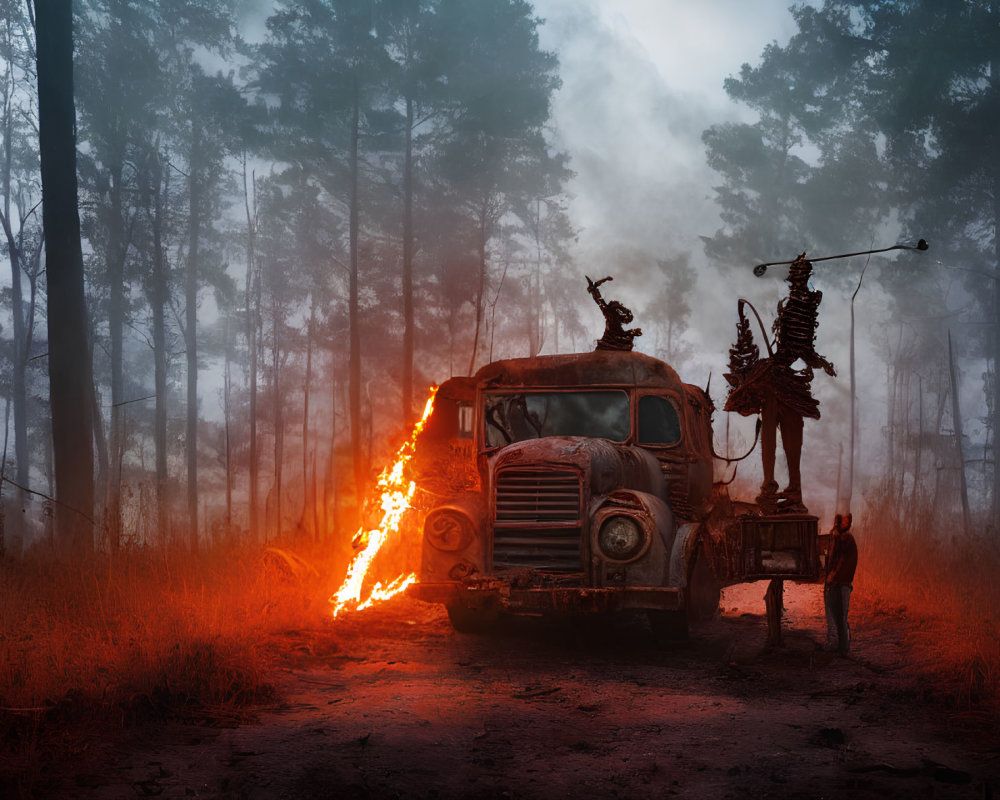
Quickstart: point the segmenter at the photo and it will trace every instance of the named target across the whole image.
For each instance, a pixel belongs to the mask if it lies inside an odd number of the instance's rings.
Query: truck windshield
[[[514,442],[549,436],[582,436],[624,441],[628,436],[630,428],[629,397],[624,391],[594,391],[542,392],[486,394],[484,410],[487,446],[498,447]]]

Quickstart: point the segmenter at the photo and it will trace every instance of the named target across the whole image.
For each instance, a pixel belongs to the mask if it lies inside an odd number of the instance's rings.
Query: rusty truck
[[[453,378],[439,386],[433,413],[420,437],[416,460],[424,514],[419,582],[410,591],[420,599],[444,604],[454,628],[464,632],[485,630],[502,613],[645,611],[657,635],[682,639],[690,623],[715,615],[724,585],[771,578],[813,582],[821,575],[818,518],[807,513],[765,514],[755,504],[730,501],[726,488],[713,481],[712,399],[703,388],[683,382],[671,365],[639,352],[598,351],[497,361],[481,368],[474,376]]]

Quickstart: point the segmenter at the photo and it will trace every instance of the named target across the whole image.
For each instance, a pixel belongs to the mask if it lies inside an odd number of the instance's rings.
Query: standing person
[[[836,514],[832,532],[833,541],[827,564],[824,598],[827,622],[827,648],[831,649],[836,645],[841,655],[847,655],[850,649],[851,635],[848,619],[849,607],[853,581],[858,561],[858,552],[856,542],[850,531],[852,520],[852,514],[842,515]]]

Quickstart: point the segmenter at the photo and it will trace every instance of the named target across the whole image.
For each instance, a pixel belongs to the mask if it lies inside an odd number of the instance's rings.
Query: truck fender
[[[687,587],[688,569],[688,557],[696,543],[697,534],[700,527],[700,523],[686,523],[678,527],[671,551],[668,575],[669,579],[669,585],[674,587],[683,588]]]

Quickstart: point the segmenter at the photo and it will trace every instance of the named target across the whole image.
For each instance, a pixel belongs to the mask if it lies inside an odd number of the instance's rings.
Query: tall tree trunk
[[[154,196],[152,284],[151,301],[153,320],[154,379],[155,400],[154,423],[154,436],[158,535],[161,541],[166,541],[168,526],[167,414],[167,361],[166,308],[169,298],[166,257],[163,241],[163,233],[165,212],[163,199],[168,196],[169,182],[169,169],[162,170],[163,163],[157,154],[154,163]]]
[[[850,416],[849,451],[847,475],[842,506],[836,510],[846,514],[851,513],[854,477],[854,468],[856,456],[856,432],[858,428],[858,420],[856,391],[855,326],[855,304],[857,296],[861,288],[865,272],[870,261],[870,256],[859,276],[858,283],[851,297],[850,308],[850,349],[849,354],[850,392]]]
[[[363,499],[366,471],[362,456],[361,403],[361,358],[359,320],[359,174],[359,148],[360,92],[356,75],[354,79],[350,141],[350,161],[349,238],[350,260],[349,295],[349,407],[356,504],[360,515]]]
[[[921,495],[922,491],[922,461],[923,439],[923,390],[922,377],[918,375],[918,412],[913,485],[909,502],[906,506],[910,513],[909,515],[913,525],[917,522],[916,516],[922,513]]]
[[[281,359],[280,330],[281,324],[280,311],[272,293],[272,318],[273,322],[272,341],[272,373],[273,377],[272,394],[272,418],[274,422],[274,475],[275,519],[274,538],[280,537],[282,532],[283,453],[284,430],[283,421],[283,403],[281,379]]]
[[[335,367],[337,355],[336,351],[331,350],[330,376],[330,399],[331,405],[329,430],[330,434],[330,444],[324,481],[323,510],[322,525],[324,532],[328,534],[333,533],[335,541],[338,533],[336,528],[337,520],[335,512],[337,491],[336,456],[337,434],[337,380]]]
[[[49,380],[57,503],[55,513],[55,534],[64,552],[85,553],[93,550],[92,516],[94,503],[92,402],[93,390],[77,194],[75,115],[73,88],[73,21],[71,0],[34,0],[36,19],[40,149],[48,299]]]
[[[834,513],[839,512],[840,508],[841,489],[842,485],[843,462],[844,448],[842,440],[838,449],[838,466],[837,473],[836,490],[834,498]],[[727,443],[728,445],[728,436]],[[728,447],[727,452],[728,455]]]
[[[992,514],[995,539],[1000,540],[1000,175],[994,180],[995,226],[996,247],[993,286],[993,329],[994,333],[993,352],[992,415],[993,453]]]
[[[5,115],[3,181],[3,214],[1,220],[7,244],[11,271],[13,334],[13,366],[12,385],[14,420],[16,476],[18,485],[15,489],[15,513],[7,515],[6,535],[10,541],[23,541],[23,514],[19,512],[25,505],[25,491],[20,487],[29,487],[30,465],[27,436],[27,417],[26,372],[28,347],[21,280],[22,264],[22,247],[25,221],[22,214],[19,235],[15,237],[10,220],[13,141],[13,114],[8,111]]]
[[[317,481],[316,454],[314,450],[311,459],[311,485],[312,507],[313,537],[317,543],[322,541],[323,537],[321,532],[319,507],[317,491]]]
[[[478,259],[479,279],[476,298],[474,335],[471,355],[467,375],[473,375],[477,356],[482,321],[484,313],[487,267],[486,247],[488,238],[488,219],[489,215],[488,204],[485,200],[479,213],[478,248]]]
[[[225,335],[224,392],[224,449],[226,493],[226,524],[225,533],[228,538],[232,534],[232,512],[233,478],[231,464],[231,372],[229,316],[226,316]]]
[[[910,411],[910,373],[899,370],[900,374],[897,407],[898,421],[897,426],[901,429],[897,437],[897,448],[899,452],[898,463],[898,481],[896,485],[896,496],[893,504],[902,511],[904,507],[905,478],[909,453]],[[900,513],[901,518],[906,515]]]
[[[246,339],[249,361],[248,389],[249,395],[249,499],[249,531],[251,542],[259,542],[258,452],[257,421],[258,337],[260,309],[260,280],[256,263],[255,243],[256,231],[256,189],[255,176],[250,176],[253,187],[253,209],[251,209],[251,193],[247,181],[246,158],[244,153],[243,168],[244,198],[247,221],[247,272],[245,288]]]
[[[101,410],[100,394],[96,385],[92,380],[91,403],[94,447],[96,452],[97,472],[95,483],[96,487],[107,486],[109,470],[109,453],[104,420]],[[93,364],[93,350],[96,337],[91,329],[90,336],[90,346],[89,353]]]
[[[105,491],[105,517],[107,521],[109,544],[112,552],[117,552],[120,541],[121,519],[121,467],[123,456],[123,338],[124,316],[124,264],[127,245],[124,231],[122,187],[123,165],[119,162],[111,168],[109,202],[110,225],[107,251],[110,298],[109,303],[109,320],[111,379],[110,446],[108,481]]]
[[[197,309],[201,198],[202,187],[200,181],[202,134],[198,119],[192,121],[192,136],[189,169],[189,243],[185,295],[186,310],[185,333],[187,364],[186,458],[187,462],[187,498],[190,548],[192,553],[198,552],[198,530],[197,439],[198,405],[197,385],[198,373],[197,340]]]
[[[992,308],[993,314],[992,325],[993,335],[992,350],[993,358],[992,413],[993,455],[992,512],[993,534],[996,540],[1000,542],[1000,163],[994,157],[992,165],[992,184],[994,244],[994,265],[992,281]],[[1000,58],[994,56],[990,62],[990,79],[992,94],[995,104],[1000,96]],[[991,0],[990,10],[995,26],[1000,18],[1000,0]]]
[[[992,513],[994,538],[1000,542],[1000,165],[994,160],[993,188],[994,266],[992,283],[993,337],[992,429],[993,439],[993,458]],[[1000,59],[995,59],[992,63],[991,78],[995,96],[1000,96]],[[1000,16],[997,6],[995,2],[994,13]]]
[[[960,491],[963,515],[963,529],[967,539],[971,533],[971,520],[963,450],[963,433],[959,399],[958,379],[953,357],[951,336],[950,329],[948,335],[948,357],[951,382],[952,407],[960,483]]]
[[[404,193],[402,254],[403,258],[402,284],[404,325],[403,338],[402,405],[403,423],[409,425],[413,418],[413,401],[414,379],[413,371],[414,345],[413,257],[414,253],[413,208],[413,174],[412,133],[414,121],[414,110],[413,98],[407,94],[403,186]]]
[[[535,243],[535,259],[532,290],[531,291],[531,308],[529,324],[529,357],[536,357],[543,347],[543,312],[544,304],[541,289],[542,237],[541,199],[535,199],[535,213],[533,219],[533,231]]]
[[[307,342],[306,367],[303,391],[302,461],[302,472],[303,498],[308,502],[309,437],[310,431],[309,427],[310,393],[312,374],[312,358],[316,308],[315,293],[310,298],[310,317],[307,329]],[[313,504],[315,507],[315,497],[313,497]]]

